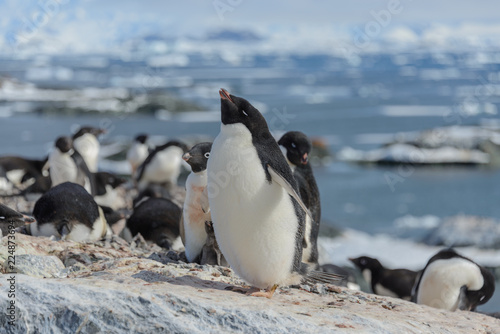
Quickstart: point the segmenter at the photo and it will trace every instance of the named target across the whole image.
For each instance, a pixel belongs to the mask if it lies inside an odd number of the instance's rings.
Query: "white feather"
[[[50,176],[52,183],[52,187],[56,187],[55,186],[65,182],[76,182],[78,174],[78,170],[76,165],[69,153],[62,153],[58,148],[54,148],[51,152],[48,160],[50,167]]]
[[[127,153],[127,160],[131,166],[133,172],[134,171],[144,162],[144,161],[147,157],[149,153],[149,150],[147,145],[139,142],[134,142],[129,149]]]
[[[478,290],[482,288],[484,280],[479,267],[472,262],[462,258],[453,258],[444,260],[437,260],[431,263],[424,272],[418,289],[417,300],[417,304],[424,304],[432,307],[454,311],[457,309],[459,300],[460,288],[465,285],[470,290]]]
[[[253,143],[251,133],[243,124],[221,125],[221,131],[213,144],[208,165],[208,189],[210,206],[217,241],[222,252],[229,264],[238,275],[257,288],[268,288],[275,284],[288,283],[291,275],[295,250],[298,222],[293,204],[286,190],[276,182],[269,183]]]
[[[191,172],[186,181],[186,196],[183,209],[183,217],[185,245],[185,253],[188,260],[192,262],[201,252],[207,238],[207,234],[205,230],[205,221],[211,221],[211,214],[207,211],[203,212],[203,206],[207,181],[207,173],[206,170],[198,173]]]
[[[143,175],[140,182],[142,187],[150,183],[161,183],[170,182],[173,184],[177,184],[177,179],[180,173],[183,151],[180,147],[175,146],[171,146],[159,152],[158,152],[145,168]]]
[[[98,169],[98,160],[100,145],[94,134],[87,133],[77,138],[73,142],[73,146],[80,154],[84,160],[90,172],[95,173]]]

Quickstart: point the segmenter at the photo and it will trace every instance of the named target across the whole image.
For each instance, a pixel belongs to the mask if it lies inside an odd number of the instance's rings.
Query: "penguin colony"
[[[119,236],[129,241],[138,235],[167,249],[184,250],[186,262],[229,266],[251,286],[246,294],[271,298],[278,286],[296,285],[302,282],[318,282],[345,285],[347,276],[354,282],[354,275],[347,270],[330,264],[319,267],[317,242],[321,218],[320,194],[309,159],[312,148],[310,139],[303,132],[289,131],[277,140],[273,137],[263,116],[249,101],[221,89],[219,93],[221,105],[221,121],[220,132],[213,142],[197,143],[190,148],[182,141],[172,140],[155,147],[150,146],[147,134],[137,134],[126,155],[131,171],[131,181],[99,169],[99,136],[105,133],[103,129],[87,126],[80,128],[74,135],[57,137],[47,158],[37,160],[14,157],[0,157],[0,189],[7,194],[27,196],[34,193],[38,196],[31,218],[0,204],[0,223],[15,223],[20,233],[86,242]],[[495,287],[494,276],[489,270],[451,249],[445,249],[433,256],[421,271],[385,268],[377,259],[366,256],[349,259],[360,272],[373,293],[405,299],[440,309],[473,311],[492,297]],[[184,163],[190,169],[185,184],[185,192],[179,192],[178,181]],[[132,211],[125,198],[126,192],[135,194]]]

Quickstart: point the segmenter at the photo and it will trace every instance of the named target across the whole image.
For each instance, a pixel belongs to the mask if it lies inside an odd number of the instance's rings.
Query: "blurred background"
[[[83,125],[106,127],[99,169],[125,174],[130,173],[122,155],[135,135],[145,132],[152,136],[152,143],[162,143],[168,138],[215,138],[220,128],[219,87],[247,99],[263,112],[276,137],[289,130],[301,130],[314,140],[316,154],[312,161],[322,197],[323,216],[322,261],[346,265],[348,256],[368,255],[379,258],[386,266],[420,269],[441,246],[462,246],[458,250],[490,268],[500,268],[500,118],[500,6],[497,1],[412,1],[408,0],[364,1],[274,1],[270,3],[240,0],[186,1],[41,0],[25,1],[6,0],[1,2],[0,43],[0,155],[44,158],[58,135],[70,135]],[[499,312],[500,298],[498,291],[493,300],[480,309]],[[332,240],[325,236],[334,236],[339,228],[345,232]]]

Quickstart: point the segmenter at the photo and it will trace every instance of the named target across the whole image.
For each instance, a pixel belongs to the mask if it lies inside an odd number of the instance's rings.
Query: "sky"
[[[496,0],[469,1],[451,0],[432,1],[428,0],[314,0],[310,1],[288,0],[262,1],[238,0],[184,0],[180,1],[154,0],[0,0],[0,11],[3,15],[0,24],[0,52],[12,46],[37,44],[42,45],[45,51],[70,49],[76,52],[107,49],[132,38],[151,34],[174,37],[185,36],[204,36],[209,32],[227,28],[241,30],[253,30],[263,36],[274,33],[297,34],[304,34],[316,39],[328,34],[351,35],[378,27],[384,34],[393,34],[404,27],[405,32],[398,31],[398,37],[414,39],[413,34],[431,33],[465,35],[487,35],[500,38],[500,3]]]

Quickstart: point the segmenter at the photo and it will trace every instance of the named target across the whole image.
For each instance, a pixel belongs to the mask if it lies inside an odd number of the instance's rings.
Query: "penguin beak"
[[[34,218],[26,215],[23,215],[22,219],[26,224],[30,224],[36,221]]]
[[[187,162],[191,157],[191,156],[189,152],[185,153],[182,157],[183,160]]]
[[[219,90],[219,94],[222,100],[228,100],[234,103],[231,98],[230,95],[225,89],[222,88]]]
[[[308,163],[308,155],[309,154],[305,153],[304,154],[301,158],[301,163],[305,165],[306,164]]]

